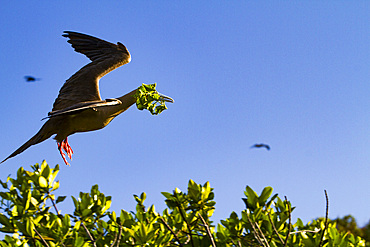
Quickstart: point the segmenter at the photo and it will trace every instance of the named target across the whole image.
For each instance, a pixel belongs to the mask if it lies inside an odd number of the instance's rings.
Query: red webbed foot
[[[66,165],[70,166],[71,165],[67,162],[66,157],[63,151],[63,149],[71,160],[72,160],[72,157],[73,151],[68,142],[67,137],[66,139],[59,143],[57,143],[58,145],[58,149]]]

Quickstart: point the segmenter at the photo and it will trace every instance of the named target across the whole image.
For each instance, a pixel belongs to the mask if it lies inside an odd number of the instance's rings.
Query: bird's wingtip
[[[72,31],[63,31],[63,32],[62,36],[68,38],[68,37],[71,32]]]
[[[67,38],[72,34],[78,34],[78,32],[72,31],[63,31],[63,32],[62,36]]]

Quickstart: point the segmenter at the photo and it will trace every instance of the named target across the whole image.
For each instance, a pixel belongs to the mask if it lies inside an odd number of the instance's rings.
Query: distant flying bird
[[[29,140],[5,159],[1,163],[12,157],[16,156],[31,146],[42,142],[55,134],[54,138],[57,142],[59,151],[66,165],[69,165],[63,152],[63,149],[71,160],[73,152],[66,138],[71,135],[78,132],[83,132],[92,131],[104,128],[117,116],[125,111],[136,102],[134,95],[138,89],[136,89],[118,98],[102,100],[100,96],[99,87],[99,79],[108,73],[121,66],[130,62],[131,58],[130,54],[124,45],[119,42],[115,44],[85,34],[69,31],[65,31],[63,35],[73,47],[75,51],[86,55],[92,62],[86,65],[68,79],[61,88],[58,96],[53,105],[52,111],[48,115],[48,119],[36,135]],[[161,100],[173,103],[172,99],[166,96],[161,96]]]
[[[270,146],[266,144],[260,143],[262,144],[255,144],[252,146],[250,147],[253,148],[267,148],[265,149],[270,150]]]
[[[40,78],[36,78],[32,76],[24,76],[25,80],[28,82],[32,82],[42,80]]]

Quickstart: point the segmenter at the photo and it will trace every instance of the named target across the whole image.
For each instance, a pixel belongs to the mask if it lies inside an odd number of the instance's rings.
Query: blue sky
[[[366,1],[201,1],[52,1],[6,1],[0,10],[1,31],[0,42],[2,53],[0,57],[2,80],[0,87],[2,111],[0,153],[3,159],[36,133],[43,124],[40,120],[49,112],[61,86],[70,76],[90,60],[75,52],[61,35],[64,30],[76,31],[92,35],[115,43],[119,41],[126,45],[132,56],[132,61],[102,78],[100,82],[102,98],[118,97],[145,83],[156,83],[159,91],[174,98],[175,103],[168,105],[169,109],[158,116],[151,116],[149,112],[138,111],[134,106],[117,118],[103,130],[70,136],[69,141],[75,153],[70,168],[64,165],[53,139],[49,139],[0,165],[0,178],[5,179],[8,174],[14,175],[20,166],[28,167],[45,159],[51,166],[61,164],[59,195],[77,195],[81,191],[88,192],[93,184],[99,184],[101,192],[113,196],[112,210],[134,210],[133,194],[147,193],[147,205],[155,204],[158,211],[164,210],[164,198],[159,192],[172,191],[176,186],[185,191],[189,179],[202,184],[209,181],[215,192],[216,208],[214,220],[225,218],[233,211],[239,212],[244,209],[243,192],[248,184],[259,193],[265,186],[272,186],[281,197],[287,196],[296,208],[292,216],[302,218],[304,222],[325,215],[324,188],[329,193],[331,218],[352,214],[361,225],[369,221],[370,185],[370,117],[369,113],[370,73],[370,3]],[[69,198],[60,207],[64,213],[70,213],[74,204]],[[262,142],[269,144],[272,150],[250,149],[251,145]],[[34,83],[25,83],[24,75],[33,75],[43,79]]]

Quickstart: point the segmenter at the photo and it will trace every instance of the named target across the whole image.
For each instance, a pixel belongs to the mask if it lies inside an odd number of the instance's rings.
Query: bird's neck
[[[134,96],[137,90],[137,89],[134,90],[122,96],[117,98],[118,99],[122,102],[122,105],[121,106],[125,108],[126,107],[128,108],[129,107],[135,103],[136,102],[136,98]]]
[[[119,109],[116,109],[115,116],[125,111],[130,107],[136,102],[136,98],[134,96],[137,90],[137,89],[134,90],[122,96],[117,98],[117,99],[121,101],[121,104],[116,107]]]

